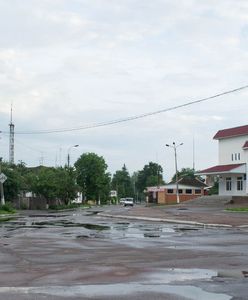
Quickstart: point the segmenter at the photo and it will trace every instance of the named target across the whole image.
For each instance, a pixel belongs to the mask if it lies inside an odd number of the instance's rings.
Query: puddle
[[[160,234],[156,233],[144,233],[144,237],[153,238],[159,238],[160,236]]]
[[[132,295],[137,294],[144,295],[148,293],[154,293],[156,298],[156,294],[163,294],[167,300],[170,295],[175,295],[180,296],[184,298],[195,300],[207,300],[211,299],[220,300],[229,300],[233,298],[228,295],[219,293],[209,292],[205,291],[200,288],[192,286],[155,285],[137,283],[119,283],[117,284],[93,285],[56,286],[30,287],[0,287],[0,293],[3,293],[23,295],[27,294],[31,295],[40,294],[52,296],[56,297],[65,297],[71,299],[74,297],[79,297],[96,298],[108,297],[112,299],[120,297],[129,297],[129,299],[132,299]]]
[[[160,225],[160,226],[153,224],[134,224],[127,222],[119,222],[112,225],[111,230],[111,237],[117,238],[140,239],[159,238],[165,238],[169,236],[173,233],[175,232],[175,230],[172,226],[164,225]]]
[[[246,278],[248,278],[248,271],[242,271],[243,276]]]
[[[38,229],[50,227],[82,227],[86,229],[100,231],[105,230],[109,230],[111,226],[95,224],[87,223],[78,223],[65,220],[58,220],[52,221],[54,220],[48,221],[33,221],[29,220],[25,222],[26,221],[11,221],[14,219],[8,218],[4,219],[1,219],[2,222],[6,222],[3,226],[9,230],[13,230],[23,228],[38,228]]]
[[[104,236],[100,234],[91,234],[87,235],[85,234],[83,235],[79,235],[75,237],[78,239],[84,239],[99,238],[104,238]]]
[[[248,271],[240,270],[222,270],[218,272],[217,277],[220,278],[238,278],[236,279],[243,278],[248,278]]]
[[[200,228],[192,227],[179,227],[181,228],[177,228],[174,230],[178,232],[191,231],[198,231],[199,229]]]
[[[89,216],[98,215],[96,214],[103,212],[101,211],[90,211],[88,212],[84,215]]]
[[[149,275],[148,280],[149,283],[156,283],[165,284],[173,282],[178,282],[190,280],[209,279],[210,279],[217,276],[217,271],[215,271],[207,269],[186,269],[176,268],[172,268],[170,269],[162,269],[158,271],[156,269],[156,272]]]
[[[110,228],[109,226],[96,224],[84,223],[76,223],[64,220],[59,220],[61,221],[55,221],[51,222],[47,221],[39,222],[33,222],[32,225],[35,226],[53,226],[70,227],[82,227],[91,230],[95,230],[99,231],[104,230],[109,230]]]
[[[127,222],[117,222],[118,225],[129,225],[131,223]]]
[[[34,218],[40,218],[38,217],[43,218],[53,218],[64,217],[62,218],[66,217],[69,217],[69,215],[63,214],[57,214],[56,216],[56,213],[53,213],[49,214],[38,214],[30,215],[27,217]]]

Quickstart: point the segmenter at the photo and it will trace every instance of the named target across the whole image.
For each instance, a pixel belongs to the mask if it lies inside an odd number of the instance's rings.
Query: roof
[[[213,138],[214,139],[221,139],[233,137],[239,136],[248,135],[248,125],[243,125],[245,126],[242,126],[231,128],[220,130],[217,132]]]
[[[195,187],[199,187],[199,188],[203,187],[207,187],[207,185],[202,181],[196,178],[189,177],[185,176],[187,177],[183,177],[178,180],[178,184],[183,185]],[[174,184],[177,182],[173,181],[168,184]]]
[[[242,148],[244,149],[248,148],[248,141],[246,141]]]
[[[223,165],[219,165],[197,172],[198,174],[211,173],[219,173],[228,172],[237,168],[246,164],[242,163],[240,164],[233,164]]]

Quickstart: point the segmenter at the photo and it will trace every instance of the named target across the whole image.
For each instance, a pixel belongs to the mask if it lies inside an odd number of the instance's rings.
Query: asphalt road
[[[147,300],[154,299],[194,299],[209,300],[248,299],[248,228],[206,228],[175,224],[157,223],[119,219],[110,219],[97,216],[96,211],[104,211],[104,208],[58,213],[36,212],[24,212],[17,218],[0,223],[0,299],[36,300],[45,299],[121,299]],[[120,211],[126,208],[120,207],[116,211]]]

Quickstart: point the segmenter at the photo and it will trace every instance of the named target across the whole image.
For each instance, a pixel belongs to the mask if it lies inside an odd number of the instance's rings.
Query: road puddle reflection
[[[200,269],[194,268],[190,269],[176,268],[167,268],[169,269],[164,269],[158,270],[157,269],[155,273],[151,273],[147,279],[149,283],[156,283],[165,284],[173,282],[192,280],[209,279],[210,279],[217,276],[217,271],[206,269]]]
[[[9,293],[7,294],[22,295],[28,294],[34,296],[38,294],[47,295],[57,297],[65,297],[72,299],[75,297],[86,297],[96,299],[108,298],[114,299],[118,299],[118,297],[124,297],[121,299],[131,299],[137,295],[144,295],[144,299],[147,293],[154,293],[155,298],[157,294],[164,294],[166,300],[170,295],[174,295],[184,298],[194,300],[208,300],[212,299],[217,300],[229,300],[233,298],[228,295],[220,293],[208,292],[198,287],[182,285],[184,286],[152,284],[154,285],[139,283],[120,283],[118,284],[90,285],[59,286],[28,287],[0,287],[0,294]]]

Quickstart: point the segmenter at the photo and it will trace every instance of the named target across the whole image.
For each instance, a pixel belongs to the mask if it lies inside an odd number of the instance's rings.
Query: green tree
[[[75,163],[75,167],[77,172],[77,183],[81,188],[86,199],[91,200],[95,200],[105,202],[109,198],[110,188],[110,175],[107,171],[107,165],[103,157],[98,155],[94,153],[83,153]]]
[[[177,172],[178,175],[178,179],[182,178],[182,177],[197,178],[203,181],[203,180],[200,176],[196,176],[195,173],[196,171],[192,168],[182,168],[181,170]],[[173,178],[172,176],[172,181],[176,181],[176,174],[174,174]]]
[[[26,171],[26,167],[24,163],[21,167],[18,163],[17,165],[8,163],[9,162],[1,162],[1,171],[7,176],[7,180],[3,183],[5,200],[8,201],[12,202],[19,194],[25,187],[25,183],[24,174]]]
[[[56,179],[55,177],[56,191],[56,197],[57,197],[63,201],[63,203],[68,204],[76,197],[78,189],[78,187],[76,183],[76,173],[73,168],[69,167],[70,168],[64,167],[65,168],[59,167],[55,169],[55,173]]]
[[[32,192],[38,195],[42,196],[47,199],[53,199],[57,197],[56,190],[57,186],[56,185],[56,181],[55,168],[39,167],[41,168],[35,170],[31,170],[27,176],[27,182],[29,187]]]
[[[133,196],[133,188],[130,176],[125,164],[124,164],[121,170],[117,170],[113,176],[111,185],[112,187],[112,189],[116,190],[118,194],[118,198],[129,197]]]
[[[27,183],[28,189],[38,195],[42,196],[47,199],[59,199],[63,203],[67,204],[76,197],[77,188],[76,181],[76,175],[75,171],[71,168],[64,167],[64,168],[60,167],[56,168],[50,167],[40,167],[29,171],[26,177],[26,181]]]
[[[24,186],[24,182],[23,178],[12,164],[11,167],[8,163],[4,163],[2,166],[2,172],[7,176],[7,180],[3,183],[5,200],[8,201],[12,202],[18,195]]]
[[[163,171],[162,167],[158,164],[153,162],[149,162],[149,164],[144,166],[143,170],[139,171],[138,174],[137,179],[136,186],[139,192],[143,193],[144,189],[148,186],[152,186],[164,184],[162,175]]]
[[[218,195],[219,191],[219,181],[220,180],[216,179],[213,185],[209,190],[209,195]]]

